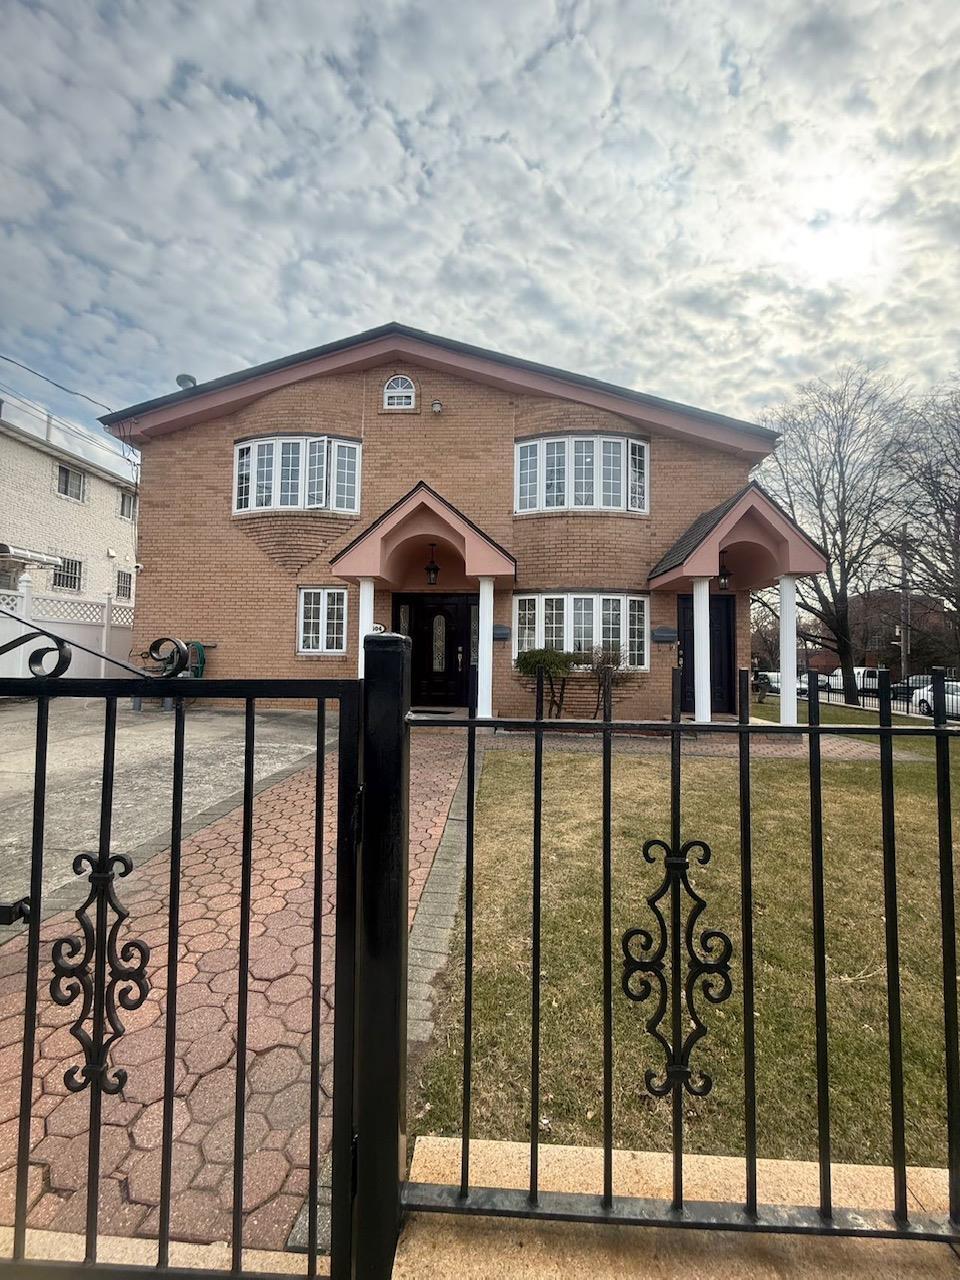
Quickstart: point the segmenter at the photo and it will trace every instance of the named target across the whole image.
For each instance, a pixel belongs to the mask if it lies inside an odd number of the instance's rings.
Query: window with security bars
[[[132,575],[129,571],[117,570],[116,597],[119,600],[130,600],[132,596]]]
[[[52,583],[53,588],[66,590],[79,591],[82,585],[82,561],[76,558],[62,557],[61,565],[53,570]]]
[[[515,450],[515,509],[517,513],[565,510],[623,511],[647,514],[649,489],[649,450],[646,442],[635,438],[597,435],[583,436],[571,435],[517,442]]]
[[[359,512],[361,446],[359,442],[324,437],[282,437],[239,443],[235,449],[234,490],[234,511],[281,509],[285,510],[322,508],[352,514]]]
[[[57,490],[58,494],[79,502],[84,500],[85,480],[84,472],[75,469],[62,464],[58,466]]]
[[[526,594],[515,597],[515,654],[531,649],[550,648],[582,655],[582,665],[588,665],[597,646],[618,655],[621,668],[649,670],[649,621],[647,597],[606,593],[560,593]]]
[[[318,653],[341,654],[346,652],[347,602],[347,591],[341,588],[300,588],[299,600],[298,650],[303,653]]]

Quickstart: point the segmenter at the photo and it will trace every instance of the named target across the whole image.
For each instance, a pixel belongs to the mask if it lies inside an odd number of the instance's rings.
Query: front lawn
[[[600,755],[562,750],[548,745],[544,774],[541,1135],[544,1141],[599,1146],[602,1138],[601,852]],[[880,806],[877,763],[823,763],[831,1090],[834,1160],[888,1164],[890,1153]],[[761,1156],[816,1158],[816,1110],[808,785],[806,767],[798,761],[757,758],[753,766],[758,1116]],[[532,752],[495,748],[485,754],[477,808],[473,1136],[525,1140],[529,1133]],[[946,1150],[936,813],[930,760],[896,764],[907,1145],[909,1163],[944,1165]],[[691,880],[709,903],[700,927],[720,927],[734,940],[734,995],[720,1007],[698,1002],[709,1028],[692,1061],[714,1075],[714,1091],[704,1100],[687,1099],[686,1149],[702,1153],[739,1154],[743,1149],[742,1009],[738,809],[736,760],[685,756],[683,763],[683,837],[705,839],[714,851],[710,865],[694,869]],[[640,853],[644,839],[669,835],[668,758],[622,752],[614,758],[614,1145],[635,1150],[669,1150],[670,1100],[655,1101],[643,1089],[644,1069],[662,1066],[662,1054],[643,1024],[652,1009],[629,1002],[620,991],[620,937],[628,927],[654,923],[644,897],[658,886],[663,865],[647,866]],[[462,1027],[462,952],[455,949],[433,1044],[413,1083],[413,1127],[420,1133],[460,1133]]]

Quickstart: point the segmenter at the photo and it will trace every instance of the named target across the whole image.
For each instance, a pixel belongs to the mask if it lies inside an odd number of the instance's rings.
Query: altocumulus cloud
[[[854,356],[878,359],[922,387],[944,377],[958,364],[960,266],[960,11],[954,0],[731,0],[728,4],[698,0],[485,0],[485,4],[291,0],[82,0],[57,6],[6,0],[3,22],[4,71],[0,87],[0,331],[10,353],[117,405],[167,390],[181,368],[205,378],[393,319],[734,413],[752,414],[804,378]]]

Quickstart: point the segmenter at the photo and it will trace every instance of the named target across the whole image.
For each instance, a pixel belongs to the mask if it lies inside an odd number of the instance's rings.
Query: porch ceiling
[[[338,576],[348,581],[371,578],[381,585],[396,589],[409,588],[412,561],[431,543],[439,545],[456,563],[456,569],[466,580],[490,577],[508,585],[515,579],[516,559],[422,480],[331,560],[331,566]],[[440,574],[450,584],[451,573]],[[443,554],[437,554],[442,567]]]
[[[650,588],[675,590],[700,577],[712,578],[719,574],[721,559],[730,574],[732,589],[752,590],[770,585],[784,575],[802,576],[818,574],[826,570],[827,560],[824,552],[756,482],[751,482],[727,501],[700,515],[661,558],[649,576]]]

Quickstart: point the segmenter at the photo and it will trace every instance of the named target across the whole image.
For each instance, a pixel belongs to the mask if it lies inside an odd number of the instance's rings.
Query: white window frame
[[[514,496],[514,511],[516,515],[568,511],[623,512],[642,515],[649,515],[650,467],[650,443],[641,437],[615,435],[603,433],[571,433],[557,436],[515,440]],[[546,481],[546,446],[564,445],[564,502],[547,506]],[[576,503],[574,457],[577,444],[591,444],[593,463],[593,501],[589,503]],[[603,492],[603,462],[604,446],[615,445],[620,455],[621,499],[618,504],[605,504]],[[535,448],[537,478],[535,506],[521,506],[520,483],[520,450]],[[636,447],[643,450],[643,505],[632,505],[630,477],[631,454]]]
[[[58,496],[72,502],[84,503],[86,496],[86,473],[80,469],[59,461],[57,465],[56,482],[56,491]],[[67,472],[68,476],[74,475],[80,478],[79,496],[74,496],[68,492],[61,492],[60,487],[60,475],[61,471]]]
[[[117,569],[115,595],[117,600],[132,601],[133,589],[133,572]],[[124,594],[121,591],[121,579],[125,579],[126,590]]]
[[[416,409],[416,399],[417,395],[416,384],[413,378],[403,373],[396,373],[385,381],[383,392],[383,410],[390,412],[409,412]],[[389,403],[391,396],[402,397],[409,396],[409,404]],[[402,383],[407,385],[393,385]]]
[[[62,565],[52,570],[51,581],[51,589],[60,591],[81,592],[83,588],[84,571],[82,559],[76,557],[62,556]],[[77,565],[76,585],[65,583],[58,583],[56,579],[58,574],[64,573],[68,564],[73,564]]]
[[[119,515],[121,519],[127,520],[131,522],[135,520],[137,503],[135,494],[129,491],[121,490],[120,495]],[[129,515],[125,514],[124,509],[124,504],[128,499],[131,509]]]
[[[346,654],[349,634],[349,594],[346,587],[303,586],[298,589],[297,640],[297,654],[309,656],[325,655],[342,656]],[[306,594],[320,594],[321,604],[319,630],[320,645],[315,648],[304,648],[304,604]],[[329,599],[332,594],[343,595],[343,647],[332,648],[327,646],[327,627]]]
[[[513,597],[512,655],[515,662],[519,651],[519,601],[535,600],[535,649],[545,648],[545,600],[562,598],[564,602],[564,635],[563,652],[573,652],[574,619],[574,599],[589,598],[592,602],[593,636],[593,649],[602,643],[602,604],[604,600],[617,599],[620,604],[620,632],[621,668],[632,671],[650,672],[650,596],[643,593],[623,593],[615,591],[556,590],[537,592],[520,592]],[[640,665],[629,664],[629,615],[631,602],[642,602],[644,618],[644,663]]]
[[[325,509],[342,514],[358,514],[360,509],[362,446],[360,441],[325,435],[279,435],[242,440],[235,443],[234,454],[232,510],[234,514],[264,512]],[[356,460],[355,502],[349,506],[336,503],[336,460],[341,450],[352,450]],[[282,447],[293,444],[298,448],[298,482],[296,503],[280,504]],[[269,502],[262,505],[256,503],[258,449],[265,445],[273,446],[273,463]],[[321,446],[323,458],[323,483],[320,501],[308,501],[309,447],[314,444]],[[249,450],[249,489],[245,506],[238,505],[238,487],[241,450]]]

